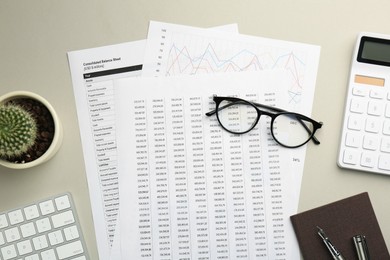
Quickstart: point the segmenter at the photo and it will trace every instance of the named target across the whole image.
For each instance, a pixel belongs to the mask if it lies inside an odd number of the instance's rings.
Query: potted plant
[[[49,160],[58,150],[61,144],[63,135],[61,123],[54,109],[48,101],[42,97],[34,93],[25,91],[14,91],[0,97],[0,165],[15,169],[21,169],[33,167]]]

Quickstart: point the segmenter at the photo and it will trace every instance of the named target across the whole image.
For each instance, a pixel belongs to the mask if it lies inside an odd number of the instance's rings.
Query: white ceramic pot
[[[54,134],[53,140],[51,144],[45,153],[35,160],[30,162],[24,163],[16,163],[5,161],[7,160],[0,159],[0,165],[10,168],[15,169],[24,169],[36,166],[41,164],[47,161],[54,156],[60,147],[62,143],[63,135],[63,131],[61,123],[57,114],[51,104],[45,99],[39,95],[31,92],[25,91],[13,91],[15,92],[10,92],[0,97],[0,104],[14,99],[23,98],[30,98],[36,100],[45,105],[51,114],[54,122],[55,133]]]

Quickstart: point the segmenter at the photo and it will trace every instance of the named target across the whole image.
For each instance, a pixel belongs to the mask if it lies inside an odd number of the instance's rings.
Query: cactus
[[[33,117],[26,111],[22,107],[15,105],[0,105],[0,158],[10,158],[21,155],[27,151],[34,144],[37,134],[37,128],[36,123]]]

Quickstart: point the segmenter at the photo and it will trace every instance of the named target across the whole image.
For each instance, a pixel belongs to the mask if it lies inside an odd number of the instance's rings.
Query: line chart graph
[[[295,102],[299,102],[300,97],[303,84],[304,76],[305,62],[295,55],[294,52],[289,51],[275,58],[269,53],[257,54],[247,49],[241,49],[229,56],[221,57],[210,42],[205,49],[198,54],[191,52],[187,46],[180,47],[173,43],[169,50],[165,72],[165,76],[175,76],[185,74],[193,75],[203,73],[233,72],[248,71],[256,71],[270,69],[284,69],[289,71],[291,86],[289,93],[290,98]]]
[[[146,76],[166,76],[193,75],[207,73],[250,71],[273,70],[278,69],[287,71],[289,83],[288,95],[290,104],[300,104],[304,93],[308,90],[310,99],[314,93],[314,86],[319,57],[319,47],[311,45],[242,35],[232,35],[228,36],[224,33],[206,30],[200,31],[181,30],[177,27],[172,26],[162,27],[160,23],[154,29],[152,24],[149,29],[149,35],[153,34],[152,41],[148,38],[147,53],[143,70]]]

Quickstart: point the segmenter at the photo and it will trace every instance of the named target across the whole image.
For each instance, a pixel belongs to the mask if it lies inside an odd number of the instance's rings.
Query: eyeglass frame
[[[321,142],[314,136],[316,131],[322,127],[323,122],[318,122],[304,115],[298,113],[292,112],[287,111],[279,108],[258,103],[235,97],[225,97],[221,96],[213,95],[213,100],[216,104],[216,109],[213,110],[206,113],[206,116],[211,116],[214,114],[216,114],[217,119],[221,127],[228,132],[234,134],[244,134],[249,132],[255,128],[260,119],[261,115],[266,115],[271,117],[270,127],[272,136],[275,141],[280,145],[287,148],[297,148],[303,146],[311,140],[318,146]],[[301,123],[308,133],[311,134],[307,140],[301,144],[294,146],[289,146],[282,143],[276,138],[273,132],[273,125],[275,118],[281,115],[285,115],[287,114],[296,115],[298,119],[302,119],[308,121],[313,124],[313,132],[302,122]],[[219,118],[217,111],[221,110],[230,106],[238,103],[236,102],[241,102],[249,105],[253,107],[257,112],[257,117],[255,121],[251,127],[247,130],[242,132],[235,132],[228,129],[222,124]],[[231,101],[233,102],[219,109],[219,106],[223,100]],[[264,110],[260,110],[259,107],[273,111],[277,113],[273,113]]]

